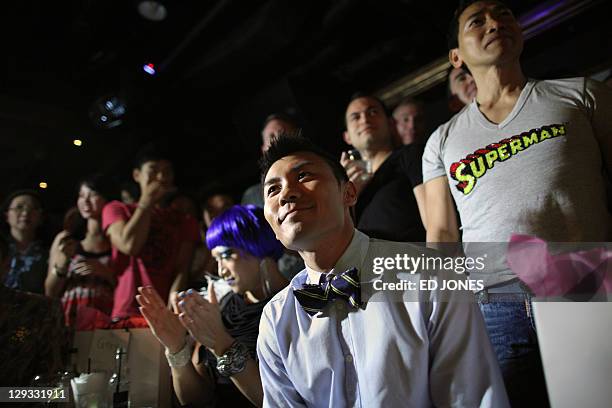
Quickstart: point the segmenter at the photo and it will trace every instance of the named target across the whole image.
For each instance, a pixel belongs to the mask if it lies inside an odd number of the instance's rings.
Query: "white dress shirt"
[[[318,283],[321,273],[306,269],[294,277],[289,286],[280,292],[266,305],[261,320],[257,347],[265,407],[433,407],[509,407],[500,371],[479,310],[473,302],[453,301],[456,292],[451,292],[451,298],[441,302],[438,291],[406,291],[399,301],[385,301],[382,291],[361,297],[366,302],[361,309],[353,309],[344,301],[338,300],[313,317],[303,310],[293,293],[293,288],[301,288],[304,283]],[[332,271],[340,273],[353,267],[358,267],[362,285],[379,277],[372,272],[373,258],[378,257],[393,257],[399,253],[417,257],[428,250],[408,244],[375,240],[356,230],[351,243]],[[408,275],[408,279],[420,279],[417,275]]]

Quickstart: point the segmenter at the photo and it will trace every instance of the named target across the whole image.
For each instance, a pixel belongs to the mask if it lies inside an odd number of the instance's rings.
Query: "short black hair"
[[[149,143],[139,150],[134,161],[133,166],[134,169],[141,169],[142,165],[150,161],[155,161],[166,160],[173,164],[173,160],[169,152],[168,146],[165,146],[160,143]]]
[[[262,131],[271,121],[276,120],[282,121],[291,125],[297,129],[300,127],[297,120],[291,115],[287,113],[283,112],[275,112],[268,115],[265,119],[261,127]]]
[[[33,198],[38,204],[41,209],[43,209],[43,201],[40,194],[36,190],[28,189],[21,189],[12,192],[7,196],[2,205],[2,212],[7,212],[11,203],[16,197],[23,196],[29,196]]]
[[[264,185],[266,175],[273,164],[284,157],[300,152],[310,152],[320,157],[328,164],[339,184],[343,182],[347,182],[349,179],[345,170],[337,159],[305,137],[303,136],[292,136],[285,134],[281,134],[271,142],[269,149],[263,154],[259,162],[261,171],[261,184]]]
[[[505,6],[506,5],[503,1],[493,0],[460,0],[459,5],[454,12],[449,25],[447,35],[447,40],[448,50],[458,48],[459,19],[464,10],[471,5],[478,2],[485,1],[490,1],[495,2],[501,4]]]
[[[389,108],[385,102],[377,96],[364,92],[359,91],[353,93],[349,99],[348,103],[346,105],[347,108],[354,100],[363,98],[367,98],[375,100],[383,109],[383,113],[384,113],[386,117],[391,118],[391,112]],[[344,115],[344,123],[346,126],[346,112]]]
[[[219,195],[229,197],[233,203],[236,203],[235,194],[226,184],[219,181],[213,181],[202,187],[199,191],[198,196],[198,203],[202,208],[206,208],[208,204],[208,200],[213,197]]]
[[[402,106],[413,105],[422,110],[426,109],[425,108],[425,104],[420,100],[416,99],[415,98],[411,96],[407,96],[402,99],[395,107],[393,111]]]

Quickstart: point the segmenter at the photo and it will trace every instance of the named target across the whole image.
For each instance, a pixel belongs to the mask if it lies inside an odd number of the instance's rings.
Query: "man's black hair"
[[[421,100],[415,99],[415,98],[411,96],[407,96],[402,99],[397,105],[395,105],[394,111],[398,108],[402,106],[414,105],[415,106],[423,111],[424,111],[425,107],[425,105]]]
[[[233,191],[224,184],[218,181],[213,182],[209,183],[200,189],[197,196],[199,205],[204,209],[208,204],[208,200],[214,196],[220,195],[229,197],[233,203],[236,203],[235,194]]]
[[[367,98],[375,100],[378,104],[382,107],[383,113],[387,118],[391,118],[391,112],[385,102],[378,97],[364,92],[359,91],[352,94],[346,106],[348,107],[351,103],[357,99],[363,98]],[[347,122],[346,113],[343,119],[343,124],[346,129]]]
[[[136,155],[133,165],[133,169],[141,169],[142,165],[150,161],[155,161],[166,160],[172,163],[174,162],[166,146],[160,143],[150,143],[141,148]]]
[[[310,152],[320,157],[328,164],[339,184],[349,180],[346,171],[339,161],[326,151],[322,149],[306,138],[302,136],[293,136],[281,134],[271,142],[269,149],[264,153],[259,162],[261,171],[261,183],[264,184],[266,176],[271,166],[280,159],[299,152]]]
[[[296,128],[300,128],[297,120],[292,116],[286,113],[282,112],[274,112],[267,116],[264,121],[261,127],[262,131],[271,121],[276,120],[282,121],[291,125]]]
[[[460,0],[459,5],[454,12],[453,16],[450,22],[447,34],[447,40],[448,50],[458,48],[459,19],[464,10],[474,3],[482,1],[493,1],[500,4],[505,5],[504,1],[492,0]]]

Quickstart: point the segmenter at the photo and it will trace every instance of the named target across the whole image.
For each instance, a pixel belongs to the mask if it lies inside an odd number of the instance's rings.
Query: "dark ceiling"
[[[445,31],[456,2],[401,0],[353,0],[325,1],[253,0],[165,1],[169,16],[162,22],[145,21],[137,12],[138,0],[26,1],[4,5],[2,28],[3,61],[0,94],[0,146],[2,153],[0,196],[16,188],[37,187],[40,181],[47,181],[46,198],[51,209],[61,214],[74,200],[74,185],[81,176],[98,171],[109,172],[119,181],[130,176],[130,163],[139,147],[152,139],[167,142],[176,160],[178,184],[195,192],[217,180],[236,194],[257,179],[256,162],[259,150],[259,126],[269,112],[284,110],[295,114],[315,140],[336,153],[341,149],[342,116],[347,96],[355,90],[373,91],[445,54]],[[533,50],[527,57],[534,73],[541,75],[583,73],[610,62],[609,42],[612,37],[601,5],[531,42]],[[94,100],[113,94],[123,99],[128,107],[124,123],[112,129],[101,129],[94,126],[88,114]],[[442,112],[434,117],[447,118],[442,85],[419,96]],[[530,10],[541,1],[510,1],[517,14]],[[583,56],[564,55],[559,47],[573,41]],[[154,63],[158,74],[149,77],[142,69],[144,63]],[[80,148],[72,144],[73,138],[84,140]]]

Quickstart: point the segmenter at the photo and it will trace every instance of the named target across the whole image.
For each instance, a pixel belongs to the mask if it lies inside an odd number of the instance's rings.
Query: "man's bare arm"
[[[427,212],[426,205],[425,188],[423,184],[419,184],[413,188],[413,192],[418,206],[419,212],[423,226],[427,231]]]
[[[456,216],[447,179],[445,176],[441,176],[428,181],[424,184],[427,222],[427,242],[433,244],[443,242],[457,242],[459,239],[459,235]]]

